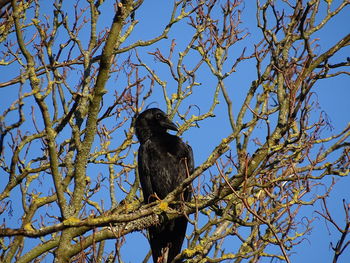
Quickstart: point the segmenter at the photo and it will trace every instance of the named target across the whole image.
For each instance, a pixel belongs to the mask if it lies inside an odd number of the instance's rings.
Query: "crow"
[[[138,154],[138,172],[144,199],[147,204],[158,199],[163,199],[186,179],[188,175],[192,173],[194,169],[194,164],[192,148],[181,140],[178,136],[167,133],[167,129],[177,131],[177,127],[167,116],[163,111],[157,108],[150,108],[141,113],[136,119],[135,124],[136,135],[140,143]],[[154,263],[170,263],[180,252],[185,236],[187,225],[187,218],[183,216],[173,220],[169,220],[159,225],[149,227],[148,231],[153,260]],[[191,194],[188,188],[176,199],[179,200],[190,201]]]

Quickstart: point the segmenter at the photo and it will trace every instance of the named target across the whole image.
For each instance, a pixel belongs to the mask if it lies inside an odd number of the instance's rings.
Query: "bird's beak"
[[[178,131],[178,129],[176,125],[177,124],[175,124],[167,118],[165,119],[160,123],[162,127],[168,129],[176,131]]]

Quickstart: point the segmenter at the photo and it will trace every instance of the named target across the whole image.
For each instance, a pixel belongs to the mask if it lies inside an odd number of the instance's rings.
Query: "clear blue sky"
[[[326,112],[334,128],[334,132],[341,130],[350,120],[349,115],[349,106],[350,90],[348,84],[350,80],[350,76],[341,77],[320,81],[315,90],[319,101],[319,107]],[[311,233],[302,244],[293,248],[292,262],[331,262],[333,252],[330,247],[330,241],[335,243],[341,234],[335,232],[333,227],[318,216],[314,222]],[[229,126],[225,118],[226,108],[221,97],[221,104],[215,112],[217,117],[201,124],[199,129],[193,129],[185,133],[183,137],[190,142],[193,147],[197,165],[205,160],[210,152],[221,139],[221,138],[229,133]],[[160,22],[168,17],[167,4],[156,1],[146,1],[144,6],[136,12],[135,19],[140,19],[140,25],[136,29],[132,39],[149,39],[152,33],[157,34],[165,25]],[[225,84],[230,87],[231,98],[234,103],[238,102],[234,109],[240,108],[242,101],[251,82],[255,78],[254,64],[246,63],[238,67],[238,74],[233,74],[232,78],[228,79]],[[349,32],[348,22],[350,10],[348,7],[339,17],[330,23],[318,34],[320,46],[319,50],[320,54]],[[342,201],[343,197],[350,203],[350,178],[335,178],[339,180],[329,198],[329,208],[342,227],[344,225],[344,214],[342,208]],[[256,28],[255,9],[255,1],[246,1],[242,17],[242,28],[246,28],[250,34],[247,40],[254,42],[261,38],[260,31]],[[186,45],[191,32],[179,25],[179,30],[183,30],[181,34],[176,33],[170,34],[169,41],[163,41],[158,45],[162,51],[166,51],[172,38],[176,38],[177,48],[181,49],[181,44]],[[315,217],[315,210],[321,211],[320,202],[315,205],[302,209],[300,216]],[[198,92],[193,100],[198,101],[207,101],[212,93]],[[340,258],[339,262],[350,262],[350,248]],[[348,49],[335,58],[343,61],[350,53]],[[207,82],[204,77],[201,81],[204,87],[213,84],[209,78]],[[128,246],[131,250],[135,247],[132,241],[123,248],[127,251]],[[130,262],[137,262],[134,252],[130,257]],[[268,258],[261,262],[270,262]],[[331,183],[328,179],[326,184]],[[248,46],[248,50],[253,47]],[[150,56],[149,61],[153,60]],[[136,232],[135,236],[140,235]],[[125,257],[126,263],[128,257]]]
[[[314,90],[318,97],[320,109],[326,112],[334,128],[334,133],[342,129],[350,121],[349,114],[349,105],[350,91],[349,86],[350,76],[342,76],[337,78],[321,81]],[[222,97],[220,97],[221,103],[215,112],[216,117],[201,123],[199,128],[193,128],[184,134],[183,138],[191,144],[194,151],[197,166],[206,159],[208,155],[223,137],[229,134],[230,130],[226,116],[226,107]],[[314,222],[312,231],[305,241],[293,249],[292,262],[330,262],[333,255],[330,245],[330,241],[336,242],[340,235],[328,224],[328,230],[323,219],[318,216]],[[126,44],[140,39],[145,40],[157,35],[165,27],[171,7],[166,1],[152,1],[145,1],[145,2],[135,15],[135,19],[140,21],[132,35]],[[238,72],[226,81],[234,106],[235,115],[240,107],[250,83],[255,79],[255,63],[245,62],[237,68]],[[169,89],[175,91],[175,87],[171,87],[171,79],[160,63],[154,64],[153,58],[142,51],[154,51],[157,47],[163,51],[168,51],[170,41],[175,38],[177,43],[176,50],[180,51],[186,44],[192,32],[183,23],[174,27],[167,40],[163,40],[151,48],[140,49],[140,53],[145,61],[153,64],[164,78],[164,80],[169,81]],[[319,53],[321,53],[332,45],[343,36],[349,33],[349,19],[350,9],[346,8],[336,19],[323,29],[319,36]],[[329,199],[329,207],[338,222],[342,222],[344,216],[342,208],[342,198],[350,203],[350,178],[336,178],[337,182]],[[126,243],[122,249],[124,262],[140,262],[148,251],[148,244],[146,238],[140,233],[134,233],[126,237]],[[255,10],[255,1],[246,1],[242,19],[242,27],[250,33],[245,44],[254,43],[262,37],[256,27]],[[206,88],[211,89],[215,82],[203,71],[200,80],[202,84],[201,89],[194,92],[193,98],[186,105],[193,103],[201,106],[203,112],[207,109],[212,93],[206,92]],[[99,28],[110,26],[114,11],[105,3],[102,8],[103,18],[99,23]],[[160,87],[156,86],[154,93],[149,101],[154,102],[161,108],[165,109],[165,105],[161,95]],[[310,217],[315,216],[314,210],[321,210],[320,203],[303,209],[300,214]],[[17,91],[13,92],[8,89],[0,89],[0,96],[5,99],[5,96],[13,97],[17,96]],[[109,80],[107,89],[112,93],[118,84],[113,80]],[[350,248],[342,256],[340,262],[350,262]],[[350,55],[350,49],[348,48],[334,59],[342,59]],[[2,104],[1,111],[6,106],[6,102],[2,99]],[[108,241],[108,245],[114,247],[114,241]],[[1,75],[6,78],[6,68]],[[104,102],[108,106],[108,94]],[[248,46],[248,51],[252,51],[252,46]],[[98,173],[97,169],[88,172]],[[50,4],[48,0],[43,6],[45,11],[45,4]],[[270,262],[267,258],[261,262]],[[234,57],[240,55],[233,52]],[[184,63],[192,63],[190,59]],[[331,183],[328,178],[326,184]],[[236,246],[233,240],[232,247]],[[16,225],[20,222],[12,222]],[[337,3],[341,1],[333,1]]]

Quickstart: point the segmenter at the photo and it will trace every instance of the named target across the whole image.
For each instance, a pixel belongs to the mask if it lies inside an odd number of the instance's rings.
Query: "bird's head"
[[[177,127],[167,116],[163,111],[157,108],[151,108],[142,112],[136,119],[135,123],[136,135],[141,143],[149,139],[153,135],[158,134],[165,133],[168,129],[178,131]]]

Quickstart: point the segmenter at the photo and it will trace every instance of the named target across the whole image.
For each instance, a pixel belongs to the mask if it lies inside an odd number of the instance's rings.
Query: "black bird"
[[[158,198],[162,199],[186,179],[188,175],[192,173],[194,169],[194,164],[192,148],[184,142],[177,136],[167,133],[168,129],[176,131],[178,130],[176,125],[170,121],[166,114],[158,108],[153,108],[143,111],[137,118],[135,123],[136,135],[140,143],[138,154],[138,171],[145,203],[149,203],[154,201]],[[154,263],[170,263],[180,251],[184,239],[187,226],[187,218],[184,216],[176,219],[164,222],[161,225],[153,226],[148,229],[149,233],[149,239]],[[177,197],[177,200],[189,201],[191,197],[190,191],[187,188],[181,195]]]

